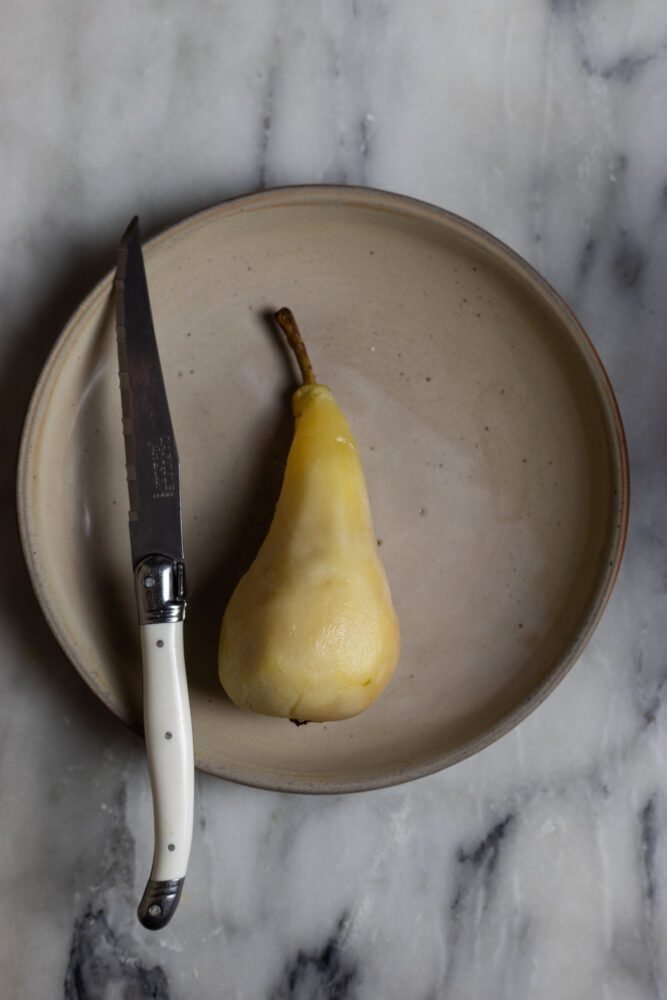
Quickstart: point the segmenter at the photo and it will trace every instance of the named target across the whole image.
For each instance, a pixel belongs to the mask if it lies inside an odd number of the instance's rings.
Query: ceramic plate
[[[355,791],[413,779],[456,762],[485,746],[519,721],[556,686],[589,639],[613,586],[625,539],[628,483],[623,430],[609,383],[592,346],[571,312],[540,276],[505,246],[470,223],[423,203],[367,189],[308,187],[263,192],[222,204],[183,222],[146,245],[145,256],[157,334],[182,467],[184,531],[189,590],[186,649],[198,768],[229,779],[268,788],[307,792]],[[290,395],[297,383],[295,367],[269,317],[283,304],[293,308],[320,380],[330,386],[352,425],[364,464],[377,538],[401,624],[402,650],[396,675],[375,706],[350,721],[302,726],[238,710],[224,695],[217,678],[217,642],[221,617],[230,592],[253,558],[272,518],[291,435]],[[98,697],[128,725],[141,729],[141,667],[129,550],[126,488],[110,274],[83,303],[58,340],[36,388],[24,431],[19,472],[20,523],[28,566],[45,615],[64,650]]]

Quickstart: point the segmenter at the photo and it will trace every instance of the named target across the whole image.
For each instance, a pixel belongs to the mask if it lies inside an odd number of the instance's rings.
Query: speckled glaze
[[[329,186],[279,189],[236,199],[196,215],[150,242],[144,251],[155,322],[182,468],[184,529],[189,589],[186,644],[197,765],[214,774],[261,787],[306,792],[354,791],[413,779],[463,759],[507,731],[551,691],[578,656],[597,623],[619,569],[627,524],[628,476],[623,431],[609,382],[592,347],[573,315],[542,278],[507,247],[468,222],[422,203],[367,189]],[[270,523],[291,435],[290,397],[297,374],[269,315],[283,304],[295,311],[320,380],[330,386],[353,428],[364,466],[378,540],[401,624],[402,648],[397,674],[379,701],[359,717],[343,722],[302,727],[238,710],[225,696],[217,680],[216,647],[223,608],[239,577],[250,564]],[[88,297],[62,333],[38,384],[25,426],[19,470],[19,506],[24,551],[44,612],[60,643],[93,690],[121,719],[140,729],[140,665],[126,519],[127,504],[110,275]]]

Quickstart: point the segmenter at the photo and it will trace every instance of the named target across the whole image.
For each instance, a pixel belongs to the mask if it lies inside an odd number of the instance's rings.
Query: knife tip
[[[138,234],[139,230],[139,216],[135,215],[130,222],[125,231],[121,241],[121,247],[126,247],[128,242],[135,232]]]

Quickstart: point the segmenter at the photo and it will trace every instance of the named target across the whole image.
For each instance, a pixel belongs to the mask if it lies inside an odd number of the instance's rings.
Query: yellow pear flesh
[[[394,672],[399,654],[399,629],[386,575],[378,555],[367,492],[357,447],[347,422],[326,385],[305,384],[293,394],[294,434],[273,522],[255,560],[234,591],[223,618],[219,650],[219,674],[222,685],[235,705],[261,713],[301,721],[340,720],[362,712],[381,694]]]

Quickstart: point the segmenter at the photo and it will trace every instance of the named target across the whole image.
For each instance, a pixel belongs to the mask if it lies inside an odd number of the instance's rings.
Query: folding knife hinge
[[[137,602],[140,624],[167,623],[182,621],[185,616],[186,601],[185,586],[185,572],[184,563],[159,554],[148,556],[138,563],[134,570]]]

